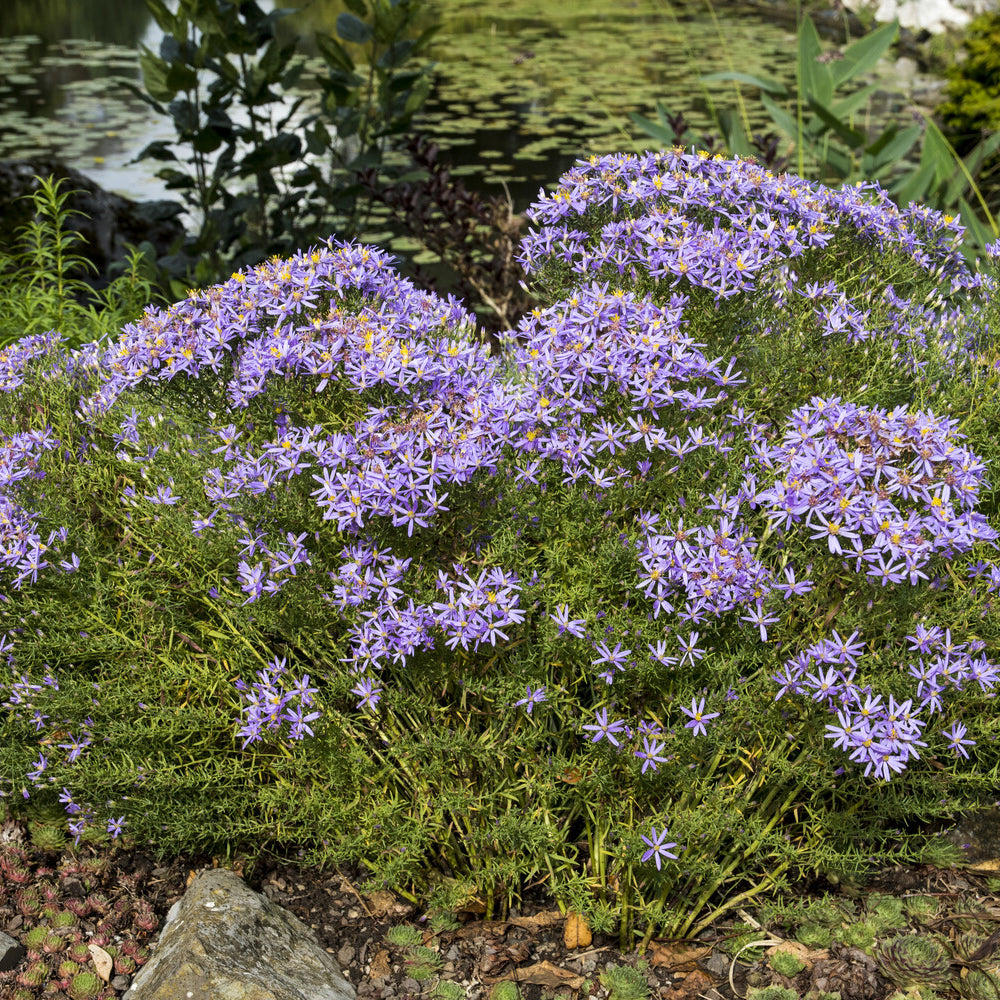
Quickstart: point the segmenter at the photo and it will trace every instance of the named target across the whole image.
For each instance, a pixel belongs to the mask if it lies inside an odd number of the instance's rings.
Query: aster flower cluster
[[[836,191],[798,178],[778,177],[751,161],[675,151],[593,157],[570,170],[552,194],[542,193],[528,215],[537,228],[522,241],[520,261],[533,274],[552,258],[563,260],[582,283],[599,274],[637,277],[640,272],[675,287],[682,282],[711,291],[718,300],[754,290],[760,275],[780,262],[829,245],[840,228],[848,229],[880,251],[903,249],[922,268],[950,281],[952,290],[979,287],[980,277],[970,274],[959,251],[961,223],[917,204],[899,209],[877,183],[861,183]],[[589,213],[600,222],[592,229],[580,220]]]
[[[885,410],[862,407],[833,398],[815,400],[793,411],[781,446],[758,450],[763,463],[779,470],[782,479],[755,495],[773,525],[785,532],[800,524],[833,554],[853,557],[853,568],[884,585],[929,578],[925,570],[934,555],[952,559],[981,541],[995,541],[1000,535],[975,508],[984,481],[985,465],[975,453],[959,444],[958,421],[923,411]]]
[[[26,488],[68,455],[80,463],[108,461],[132,528],[190,523],[190,541],[225,553],[206,599],[262,608],[278,598],[318,607],[339,642],[338,694],[374,719],[392,705],[392,680],[432,659],[521,670],[510,701],[526,725],[543,725],[559,703],[552,665],[585,673],[575,737],[609,748],[647,783],[658,780],[686,742],[712,740],[744,704],[719,668],[720,650],[749,644],[767,665],[760,675],[831,723],[821,744],[843,751],[863,774],[887,780],[921,758],[929,715],[942,712],[946,693],[993,689],[998,672],[976,639],[956,643],[932,621],[913,630],[912,699],[886,701],[866,679],[861,635],[825,634],[795,656],[777,648],[798,634],[791,609],[806,596],[822,608],[834,583],[889,595],[921,584],[1000,537],[977,506],[986,490],[986,463],[962,442],[957,419],[906,406],[851,402],[852,384],[760,414],[746,409],[763,376],[745,346],[779,331],[793,304],[826,339],[861,346],[878,337],[900,342],[917,368],[938,351],[956,360],[973,327],[945,300],[988,296],[994,286],[960,262],[957,225],[918,207],[896,209],[875,184],[835,192],[755,166],[674,152],[598,159],[578,166],[530,211],[536,226],[522,244],[524,265],[561,289],[562,299],[523,318],[496,359],[477,340],[473,318],[455,301],[416,291],[376,249],[330,242],[283,261],[271,261],[127,326],[117,343],[68,356],[65,368],[81,384],[79,442],[62,444],[50,429],[10,435],[0,453],[0,572],[14,589],[45,584],[54,556],[74,544],[73,525],[45,524],[41,495]],[[294,679],[287,659],[276,656],[252,683],[236,681],[243,703],[236,736],[243,747],[279,734],[300,742],[324,716],[323,677]],[[12,393],[55,345],[35,338],[0,356],[0,386]],[[12,663],[7,708],[41,715],[44,691]],[[872,273],[825,281],[824,252],[842,262],[851,241],[868,249]],[[651,704],[640,722],[613,714],[640,673]],[[879,281],[880,253],[904,257],[913,272]],[[645,859],[673,858],[660,823],[650,831]],[[956,721],[938,733],[955,754],[965,754],[967,729]],[[723,314],[737,331],[718,358],[729,328],[699,339]],[[980,559],[973,575],[996,582],[996,566]],[[97,572],[74,554],[61,570]],[[522,662],[512,652],[537,646]]]

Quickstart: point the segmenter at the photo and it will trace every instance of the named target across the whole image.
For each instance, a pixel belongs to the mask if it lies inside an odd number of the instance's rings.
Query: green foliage
[[[853,923],[841,929],[837,934],[838,939],[847,946],[857,948],[869,954],[873,953],[878,931],[870,922],[863,921],[861,922]]]
[[[314,39],[329,72],[316,81],[323,92],[320,111],[304,112],[305,95],[288,102],[284,94],[298,84],[305,70],[305,60],[296,57],[296,42],[283,40],[278,23],[298,8],[282,7],[265,14],[256,2],[225,0],[181,0],[174,14],[162,0],[145,0],[164,35],[158,55],[143,46],[140,58],[144,88],[128,85],[137,96],[174,122],[176,141],[152,141],[135,157],[165,163],[155,174],[177,193],[198,220],[198,232],[179,253],[161,259],[158,264],[173,276],[173,293],[180,298],[191,284],[202,286],[225,276],[230,270],[288,253],[337,231],[345,239],[362,232],[371,197],[356,180],[361,170],[382,170],[390,141],[404,132],[430,92],[431,65],[421,61],[437,28],[418,31],[422,0],[356,0],[336,21],[336,36],[317,33]]]
[[[961,157],[930,117],[923,126],[889,124],[881,134],[873,138],[863,126],[866,105],[878,89],[877,83],[858,87],[858,78],[870,71],[888,50],[898,34],[898,22],[886,24],[846,46],[835,60],[825,53],[812,19],[805,15],[798,26],[795,91],[779,82],[740,72],[720,72],[701,77],[702,82],[728,80],[737,85],[737,101],[742,108],[740,85],[754,87],[779,133],[790,145],[789,159],[782,159],[796,174],[834,187],[865,181],[879,181],[900,206],[918,202],[941,211],[959,214],[967,232],[963,251],[970,259],[982,256],[985,245],[1000,236],[999,228],[975,180],[982,166],[1000,149],[1000,133],[982,139]],[[762,148],[752,140],[747,116],[712,108],[727,153],[733,156],[751,156]],[[705,142],[689,130],[678,136],[665,105],[657,104],[657,121],[632,112],[629,117],[648,135],[667,146],[678,144],[706,148]],[[919,162],[907,170],[900,168],[900,162],[923,139]],[[978,203],[979,215],[968,202],[970,197]]]
[[[411,925],[405,924],[399,924],[390,928],[386,935],[386,940],[390,943],[399,947],[412,947],[421,944],[422,940],[422,935],[420,931]]]
[[[779,974],[788,978],[792,978],[805,968],[805,963],[796,955],[789,951],[777,950],[770,955],[770,964],[773,970]]]
[[[66,224],[72,213],[65,207],[70,192],[61,188],[62,179],[36,177],[39,185],[30,196],[36,217],[17,232],[18,240],[13,252],[0,254],[0,347],[27,336],[55,331],[72,347],[116,337],[125,323],[139,316],[153,297],[151,246],[130,249],[124,272],[98,294],[80,277],[95,266],[76,251],[83,239]]]
[[[437,1000],[464,1000],[466,994],[464,989],[459,983],[443,980],[437,983],[430,995]]]
[[[976,143],[988,134],[1000,130],[1000,12],[986,11],[974,19],[966,29],[962,42],[966,57],[956,61],[946,69],[947,81],[944,90],[944,100],[935,109],[935,113],[941,120],[945,130],[957,149],[964,153],[970,151]]]
[[[746,1000],[801,1000],[795,990],[777,985],[771,985],[763,988],[749,987],[747,991]]]
[[[910,920],[920,924],[928,922],[937,915],[939,908],[938,900],[933,896],[923,895],[907,896],[903,900],[903,911]]]
[[[609,965],[599,976],[600,984],[609,991],[609,1000],[645,1000],[649,995],[650,988],[645,976],[639,969],[627,965]]]
[[[816,923],[804,923],[795,930],[795,939],[809,949],[814,950],[829,947],[834,939],[834,933],[831,927]]]
[[[903,914],[903,900],[896,896],[873,893],[866,901],[865,920],[875,929],[877,934],[882,934],[887,931],[900,929],[906,926],[906,919]]]
[[[345,670],[348,639],[304,585],[278,600],[247,606],[226,571],[246,529],[235,525],[198,541],[191,535],[192,505],[129,507],[119,502],[125,488],[139,495],[154,481],[172,480],[180,497],[204,495],[203,471],[188,456],[205,432],[203,403],[193,392],[134,394],[135,420],[159,446],[149,462],[75,463],[82,434],[76,404],[95,384],[95,372],[47,352],[30,363],[25,392],[0,395],[0,427],[52,426],[66,447],[47,456],[48,484],[25,483],[24,503],[44,506],[48,526],[71,524],[89,572],[56,576],[0,605],[0,633],[30,626],[35,635],[19,649],[18,668],[40,684],[49,670],[59,674],[59,688],[44,691],[46,712],[72,730],[89,717],[102,740],[73,764],[52,761],[52,785],[34,789],[31,803],[58,807],[56,790],[68,785],[85,802],[127,804],[132,834],[162,855],[308,844],[311,860],[366,864],[374,881],[451,906],[472,892],[500,912],[537,882],[602,929],[682,932],[762,893],[780,890],[791,873],[864,870],[874,858],[917,858],[924,842],[898,834],[904,823],[943,818],[995,792],[997,763],[988,739],[997,730],[991,698],[968,699],[968,713],[982,716],[980,769],[970,774],[935,759],[871,795],[823,744],[821,723],[800,706],[774,710],[775,651],[733,621],[720,626],[709,661],[680,673],[640,666],[621,698],[637,710],[655,695],[669,732],[670,758],[654,779],[630,756],[584,742],[578,731],[607,697],[592,679],[590,643],[559,637],[549,617],[537,614],[526,638],[476,656],[468,650],[422,651],[407,670],[388,664],[394,687],[391,707],[366,716],[356,712]],[[648,638],[613,581],[626,579],[635,557],[620,511],[629,503],[662,504],[663,481],[636,482],[633,501],[620,489],[545,505],[559,486],[555,473],[516,497],[496,497],[489,476],[454,490],[451,529],[442,539],[386,537],[428,563],[445,542],[472,565],[511,566],[526,580],[535,572],[572,607],[599,608],[607,627]],[[964,432],[997,455],[997,371],[971,357],[960,378],[948,382],[934,356],[922,381],[908,377],[877,342],[862,354],[831,345],[819,367],[805,314],[790,307],[782,335],[746,343],[744,361],[752,376],[739,399],[755,412],[827,386],[851,385],[874,403],[938,402],[961,418]],[[833,613],[843,634],[862,626],[891,634],[931,609],[960,629],[995,641],[995,627],[955,569],[956,588],[893,603],[864,581],[849,584],[838,561],[818,555],[815,576],[845,582],[836,609],[815,597],[783,610],[785,635],[812,636]],[[278,655],[315,679],[326,711],[314,738],[289,746],[274,736],[242,748],[232,725],[243,706],[232,682],[259,670]],[[842,240],[804,263],[804,280],[837,279],[849,297],[876,277],[870,250]],[[27,775],[40,752],[33,720],[5,712],[0,719],[0,775]],[[640,866],[639,819],[664,812],[685,851],[680,866]],[[725,716],[697,740],[684,728],[675,706],[695,682],[718,698],[738,692]],[[738,475],[743,455],[736,451],[687,462],[672,482],[689,495]],[[721,352],[740,315],[705,304],[691,315],[695,336]],[[298,530],[317,535],[316,560],[338,553],[345,541],[305,500],[294,511]],[[367,402],[331,392],[314,411],[330,433],[350,427]],[[497,530],[484,541],[459,518],[489,502],[509,516],[532,507],[539,520],[496,517]],[[888,253],[877,260],[899,291],[926,299],[933,291]],[[550,698],[530,716],[510,710],[528,683],[547,683]],[[86,433],[103,442],[121,434],[121,413],[94,419]],[[836,927],[841,917],[827,901],[805,911],[812,926]],[[433,978],[437,961],[408,939],[420,977]],[[427,874],[430,860],[457,875],[441,889]],[[850,939],[871,945],[871,927]],[[892,688],[893,665],[879,664]]]
[[[522,1000],[522,996],[519,988],[516,983],[510,980],[502,980],[494,985],[490,995],[490,1000]]]
[[[934,936],[922,934],[902,934],[880,943],[874,954],[879,971],[896,985],[902,987],[915,987],[940,985],[948,982],[951,977],[951,960],[941,940]]]

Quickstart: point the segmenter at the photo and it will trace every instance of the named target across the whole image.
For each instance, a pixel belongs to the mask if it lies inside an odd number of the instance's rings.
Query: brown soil
[[[801,997],[815,990],[839,991],[843,1000],[881,1000],[896,991],[862,951],[836,945],[827,951],[807,953],[795,943],[807,966],[792,980],[777,975],[766,961],[733,963],[733,923],[724,923],[693,941],[653,941],[644,954],[620,951],[617,940],[598,934],[585,946],[567,947],[567,916],[542,895],[526,900],[504,920],[486,920],[473,913],[458,913],[448,926],[389,892],[364,892],[362,873],[304,868],[265,857],[248,877],[237,862],[233,866],[251,885],[312,927],[321,946],[334,956],[362,999],[446,998],[442,981],[462,988],[451,995],[487,1000],[501,980],[517,982],[523,999],[609,997],[609,984],[600,980],[609,966],[636,966],[645,977],[651,998],[720,1000],[745,995],[747,986],[773,983],[794,987]],[[117,944],[154,945],[167,913],[197,871],[218,864],[210,857],[182,857],[160,865],[145,851],[113,849],[101,852],[87,846],[58,854],[35,851],[22,825],[8,822],[0,833],[25,850],[33,884],[57,886],[62,897],[80,896],[78,870],[82,862],[110,903],[103,933]],[[860,893],[933,894],[942,906],[933,929],[954,937],[953,916],[972,913],[1000,927],[1000,909],[986,887],[987,874],[924,867],[883,871]],[[419,931],[421,943],[439,953],[437,969],[422,968],[407,948],[389,941],[390,928],[403,923]],[[22,887],[4,879],[0,887],[0,930],[17,939],[28,930],[14,899]],[[146,901],[157,917],[157,929],[150,932],[134,926],[136,901]],[[18,975],[26,968],[27,958],[17,968],[0,974],[0,998],[12,997]],[[128,987],[132,975],[113,973],[105,996],[118,998]],[[81,917],[78,928],[86,936],[100,932],[98,917]],[[761,926],[758,939],[778,940],[782,933]],[[736,920],[756,919],[744,909]],[[38,997],[64,997],[38,990]],[[804,903],[811,887],[803,887]]]

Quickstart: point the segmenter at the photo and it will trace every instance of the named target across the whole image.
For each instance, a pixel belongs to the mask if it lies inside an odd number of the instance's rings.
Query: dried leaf
[[[397,916],[407,911],[407,907],[400,904],[399,900],[393,893],[383,890],[377,890],[362,897],[371,915],[376,917]]]
[[[580,989],[585,981],[584,977],[559,968],[548,961],[544,961],[524,969],[518,970],[515,977],[516,982],[552,987],[558,987],[567,986],[575,990]]]
[[[670,945],[653,942],[647,952],[647,958],[653,967],[664,966],[675,972],[691,972],[697,968],[697,962],[708,958],[712,952],[712,947],[694,947],[679,945]]]
[[[370,965],[369,974],[369,979],[376,979],[386,977],[391,974],[388,949],[380,948],[373,957]]]
[[[766,949],[765,955],[769,957],[779,952],[791,955],[810,968],[817,960],[829,958],[829,953],[828,949],[811,950],[801,943],[793,940],[783,940],[782,942]]]
[[[591,944],[592,938],[591,931],[585,917],[581,914],[569,910],[567,914],[564,930],[564,943],[567,949],[585,948]]]
[[[560,923],[563,919],[563,915],[557,910],[546,911],[530,916],[513,918],[508,922],[519,927],[531,930],[547,927]]]
[[[107,984],[110,980],[111,974],[113,970],[113,961],[110,955],[100,947],[91,943],[88,947],[98,975]]]

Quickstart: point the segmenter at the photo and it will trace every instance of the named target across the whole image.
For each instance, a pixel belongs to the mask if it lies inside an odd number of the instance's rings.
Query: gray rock
[[[0,973],[16,968],[19,963],[26,953],[26,949],[16,940],[0,931]]]
[[[135,977],[123,1000],[336,1000],[354,1000],[356,992],[333,959],[317,943],[310,929],[291,913],[251,889],[232,871],[222,869],[202,871],[170,910],[151,957]]]

